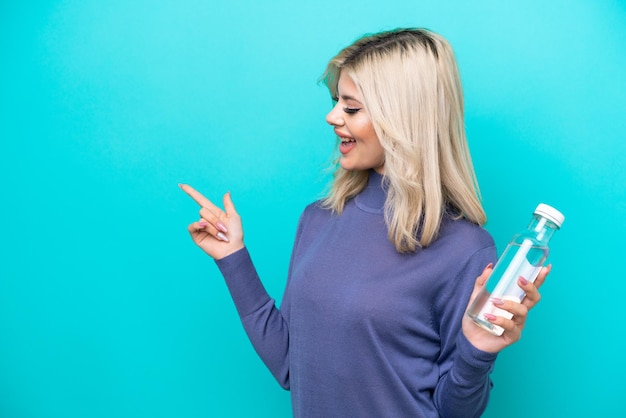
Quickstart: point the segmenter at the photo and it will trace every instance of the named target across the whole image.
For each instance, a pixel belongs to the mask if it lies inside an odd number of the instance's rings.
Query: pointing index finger
[[[179,184],[179,187],[196,202],[199,206],[210,209],[212,211],[216,211],[221,212],[221,210],[199,192],[189,185],[185,184]]]

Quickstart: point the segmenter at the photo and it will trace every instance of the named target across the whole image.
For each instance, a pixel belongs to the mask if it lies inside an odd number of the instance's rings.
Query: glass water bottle
[[[492,299],[511,300],[519,303],[525,297],[525,293],[517,284],[518,279],[522,277],[530,282],[534,282],[546,260],[549,252],[548,243],[555,231],[560,228],[564,220],[564,215],[556,209],[543,203],[537,206],[532,219],[526,230],[514,236],[502,254],[486,284],[467,311],[468,316],[477,324],[488,331],[496,335],[502,335],[504,330],[499,326],[493,324],[485,318],[483,314],[490,314],[510,319],[512,314],[499,308],[492,303]]]

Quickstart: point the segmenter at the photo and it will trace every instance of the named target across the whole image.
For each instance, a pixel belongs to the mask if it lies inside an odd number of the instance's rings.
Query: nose
[[[326,116],[326,121],[329,125],[334,126],[341,126],[345,123],[344,122],[339,105],[339,103],[337,103]]]

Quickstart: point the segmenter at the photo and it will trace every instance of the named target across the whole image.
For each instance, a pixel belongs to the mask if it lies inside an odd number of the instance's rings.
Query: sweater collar
[[[380,214],[384,213],[384,205],[386,198],[387,185],[383,176],[373,170],[369,170],[369,176],[367,185],[355,198],[356,207],[366,212]]]

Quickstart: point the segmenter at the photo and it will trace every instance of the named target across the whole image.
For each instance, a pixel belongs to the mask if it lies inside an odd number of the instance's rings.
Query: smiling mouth
[[[347,138],[341,138],[340,146],[339,147],[339,151],[344,155],[346,154],[353,149],[356,145],[356,141],[355,139]]]

